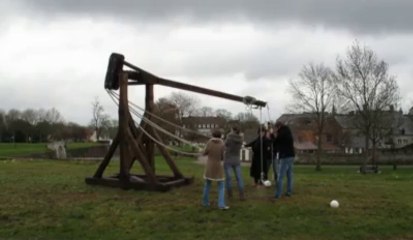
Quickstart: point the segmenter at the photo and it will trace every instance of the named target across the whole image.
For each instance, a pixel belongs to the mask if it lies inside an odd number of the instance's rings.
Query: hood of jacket
[[[243,139],[242,138],[239,134],[233,133],[229,133],[227,136],[227,140],[234,141],[232,142],[242,143]]]
[[[209,140],[209,141],[213,143],[221,143],[224,141],[220,138],[216,138],[214,137]]]

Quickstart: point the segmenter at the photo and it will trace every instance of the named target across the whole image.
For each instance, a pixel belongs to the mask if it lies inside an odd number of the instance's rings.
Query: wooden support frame
[[[136,128],[130,113],[128,103],[128,73],[121,72],[119,82],[119,125],[118,132],[111,145],[105,157],[99,166],[93,177],[87,177],[85,180],[87,184],[115,187],[126,189],[166,191],[174,187],[187,185],[193,182],[193,177],[184,177],[167,151],[162,145],[154,142],[143,134],[141,130]],[[155,170],[154,147],[157,147],[171,169],[174,176],[160,176],[156,175]],[[103,177],[103,173],[114,154],[117,148],[119,148],[120,158],[120,163],[119,174],[115,176]],[[146,87],[146,110],[152,113],[154,104],[153,99],[153,84]],[[130,172],[135,160],[139,162],[145,173],[144,175],[135,175]],[[142,124],[144,130],[153,136],[158,142],[162,142],[157,131],[147,124]],[[149,114],[144,117],[150,117]]]
[[[130,189],[162,191],[166,191],[174,187],[191,184],[193,181],[193,177],[186,177],[182,174],[164,146],[163,142],[156,129],[151,126],[142,120],[140,124],[139,128],[136,127],[129,110],[128,91],[128,85],[145,85],[146,94],[145,99],[145,112],[144,117],[150,120],[154,109],[154,85],[161,85],[204,94],[217,97],[241,102],[261,107],[265,107],[266,103],[251,97],[243,97],[177,82],[171,80],[160,78],[133,65],[125,61],[123,55],[116,53],[112,53],[110,57],[105,80],[105,88],[112,90],[119,90],[119,107],[118,111],[119,125],[117,134],[103,160],[100,164],[94,175],[85,179],[87,184],[115,187],[126,189]],[[156,174],[154,151],[156,146],[168,165],[174,176],[162,176]],[[120,157],[120,161],[119,174],[110,177],[102,176],[105,170],[117,149],[119,149]],[[130,171],[135,161],[139,162],[145,174],[137,175],[131,173]],[[123,71],[123,65],[133,69],[133,71]],[[151,135],[154,140],[145,135],[141,129]]]

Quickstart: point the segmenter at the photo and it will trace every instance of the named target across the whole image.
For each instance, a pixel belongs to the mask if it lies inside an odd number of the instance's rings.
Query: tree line
[[[84,127],[74,123],[64,123],[63,117],[57,109],[53,108],[47,110],[43,109],[27,109],[22,111],[15,109],[11,109],[7,111],[0,110],[0,142],[45,142],[51,139],[71,138],[80,140],[85,136],[86,130]]]
[[[89,124],[85,126],[72,122],[66,122],[58,110],[54,108],[48,109],[33,109],[29,108],[24,110],[12,109],[7,111],[0,109],[0,142],[24,142],[28,143],[45,142],[57,140],[68,140],[77,142],[82,141],[88,141],[91,136],[95,133],[95,140],[110,139],[116,135],[118,124],[118,120],[108,115],[99,100],[96,96],[91,103],[91,119]],[[182,119],[185,117],[195,116],[212,117],[219,117],[227,121],[236,120],[245,124],[252,124],[257,127],[260,121],[251,113],[245,112],[241,112],[233,116],[232,113],[225,109],[214,109],[210,107],[200,106],[200,102],[198,98],[181,92],[173,92],[168,96],[157,100],[155,104],[154,114],[167,121],[177,125],[182,125]],[[154,118],[151,120],[172,133],[175,133],[176,127]],[[139,123],[139,119],[135,119],[138,123]]]

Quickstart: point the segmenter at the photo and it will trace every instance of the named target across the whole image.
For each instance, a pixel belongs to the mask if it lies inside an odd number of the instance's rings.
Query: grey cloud
[[[164,22],[173,19],[184,19],[193,23],[205,23],[219,21],[251,21],[257,24],[271,24],[275,22],[292,22],[305,25],[320,25],[330,28],[339,28],[360,33],[412,32],[413,15],[411,11],[413,7],[413,1],[407,0],[346,0],[297,0],[293,1],[275,0],[252,1],[246,0],[180,0],[176,1],[146,0],[123,0],[119,1],[105,0],[96,0],[82,1],[78,0],[68,1],[44,0],[20,0],[19,5],[35,13],[43,15],[74,15],[97,16],[111,18],[118,20],[129,20],[141,22]]]
[[[282,76],[295,76],[304,63],[312,61],[312,53],[311,49],[304,52],[296,52],[285,46],[278,47],[274,46],[264,46],[255,48],[247,52],[237,52],[231,51],[194,53],[173,69],[173,74],[180,75],[208,77],[224,76],[231,75],[235,73],[243,74],[247,80],[252,81],[264,78],[270,78]]]
[[[289,61],[284,61],[286,56],[275,59],[274,55],[258,52],[254,54],[248,55],[232,55],[224,57],[218,56],[193,56],[181,66],[186,75],[194,75],[211,77],[216,76],[224,76],[228,74],[239,73],[245,75],[246,79],[251,80],[256,80],[260,78],[283,75],[289,74],[294,72],[295,68],[300,61],[298,58],[294,64],[294,59],[289,59]]]

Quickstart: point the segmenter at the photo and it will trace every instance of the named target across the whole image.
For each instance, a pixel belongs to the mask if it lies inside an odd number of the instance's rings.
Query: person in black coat
[[[245,145],[245,147],[251,147],[253,153],[252,160],[250,168],[250,175],[254,180],[255,186],[262,185],[262,180],[267,180],[268,178],[267,173],[268,175],[268,163],[272,156],[271,147],[272,142],[270,138],[266,137],[266,130],[263,126],[257,130],[258,137],[253,141]]]
[[[286,174],[287,178],[287,187],[286,196],[291,196],[292,192],[293,184],[293,163],[295,155],[294,144],[293,136],[289,127],[280,122],[276,122],[275,127],[275,138],[273,142],[274,146],[273,146],[275,154],[278,154],[279,162],[279,168],[275,194],[275,198],[280,198],[282,191],[283,183],[283,179]]]

